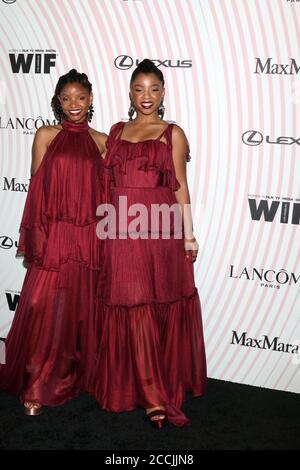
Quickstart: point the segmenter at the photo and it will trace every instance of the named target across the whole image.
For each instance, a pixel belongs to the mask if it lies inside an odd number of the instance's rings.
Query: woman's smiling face
[[[66,118],[74,122],[80,122],[85,119],[88,112],[89,107],[92,103],[93,98],[92,94],[83,86],[79,83],[75,82],[73,83],[69,83],[64,86],[61,92],[58,97],[64,114]]]
[[[132,101],[137,112],[138,113],[149,115],[156,112],[161,103],[165,93],[162,82],[159,79],[154,73],[139,73],[135,79],[131,84],[130,89],[130,97]]]

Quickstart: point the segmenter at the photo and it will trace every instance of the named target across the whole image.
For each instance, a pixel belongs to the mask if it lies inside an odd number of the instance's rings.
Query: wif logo
[[[51,68],[55,67],[55,63],[57,54],[53,51],[33,50],[22,50],[21,52],[13,51],[9,52],[9,58],[12,72],[15,74],[21,73],[26,74],[33,72],[36,74],[50,74]]]
[[[289,223],[295,225],[299,225],[300,221],[300,203],[287,201],[271,201],[271,202],[266,199],[262,199],[257,203],[256,199],[249,198],[248,200],[251,217],[251,219],[255,221],[259,221],[262,217],[267,222],[273,222],[277,211],[280,215],[280,223],[285,224]]]
[[[10,312],[15,312],[20,298],[20,294],[13,294],[10,292],[6,292],[5,294],[7,302],[8,307]]]

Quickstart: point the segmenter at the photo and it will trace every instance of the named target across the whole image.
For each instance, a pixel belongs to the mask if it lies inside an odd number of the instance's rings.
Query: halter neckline
[[[62,122],[62,126],[64,130],[76,132],[84,132],[88,130],[89,129],[88,120],[86,119],[83,121],[78,123],[70,121],[71,120],[66,119]]]

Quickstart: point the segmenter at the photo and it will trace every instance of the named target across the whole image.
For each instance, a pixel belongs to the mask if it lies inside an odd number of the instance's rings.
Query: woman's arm
[[[180,204],[183,216],[183,222],[185,245],[185,250],[187,254],[191,253],[195,261],[198,251],[198,244],[194,236],[193,231],[191,204],[186,172],[186,159],[189,149],[187,139],[183,130],[178,126],[174,124],[172,135],[173,160],[177,179],[180,184],[180,189],[177,190],[175,194],[177,202]]]
[[[46,152],[50,142],[58,131],[52,126],[43,126],[37,130],[33,141],[32,150],[31,174],[32,177],[36,174]]]

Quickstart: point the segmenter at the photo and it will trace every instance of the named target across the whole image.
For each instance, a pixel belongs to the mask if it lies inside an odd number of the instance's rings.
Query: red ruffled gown
[[[95,310],[95,292],[101,263],[100,242],[96,235],[96,226],[99,219],[96,215],[96,208],[101,202],[101,189],[103,161],[97,146],[89,132],[88,122],[75,123],[65,120],[62,129],[51,143],[36,174],[32,176],[20,228],[20,236],[17,255],[23,255],[28,266],[15,316],[6,341],[6,364],[0,367],[0,388],[20,395],[21,401],[37,401],[43,405],[53,406],[62,404],[82,391],[88,391],[91,378],[94,371],[95,347],[94,328]]]
[[[130,231],[128,224],[125,229],[117,231],[117,238],[104,240],[104,253],[103,270],[99,280],[97,318],[100,341],[96,369],[95,396],[103,409],[116,412],[128,411],[137,408],[150,408],[160,405],[165,405],[170,423],[179,426],[187,425],[189,421],[180,409],[188,390],[195,396],[204,395],[206,387],[206,361],[199,296],[195,286],[192,260],[185,257],[183,240],[174,238],[163,239],[161,229],[159,239],[134,239],[123,236]],[[134,143],[120,138],[125,122],[118,122],[112,130],[107,142],[108,149],[105,161],[104,177],[106,190],[105,200],[117,208],[119,203],[119,196],[127,196],[127,206],[136,203],[142,203],[149,209],[152,204],[176,204],[175,191],[181,187],[176,178],[172,155],[172,124],[157,138]]]

